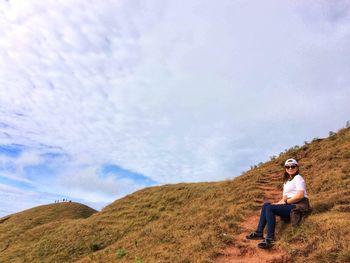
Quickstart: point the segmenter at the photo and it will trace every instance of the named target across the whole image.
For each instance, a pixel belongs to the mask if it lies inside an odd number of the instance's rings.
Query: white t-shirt
[[[290,198],[294,196],[297,192],[297,191],[304,190],[304,197],[308,197],[307,194],[305,182],[302,176],[298,174],[291,180],[284,183],[283,188],[283,196],[287,195],[287,198]]]

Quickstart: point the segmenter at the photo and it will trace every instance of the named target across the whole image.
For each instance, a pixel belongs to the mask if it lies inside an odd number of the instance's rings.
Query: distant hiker
[[[299,173],[299,167],[298,162],[294,159],[287,159],[284,165],[285,171],[283,177],[284,184],[283,185],[283,195],[281,200],[276,203],[264,203],[262,208],[258,225],[256,231],[249,234],[246,238],[252,240],[263,240],[262,242],[258,244],[258,248],[267,249],[272,247],[275,239],[275,233],[276,215],[282,217],[280,218],[290,220],[293,226],[300,224],[303,218],[310,214],[311,210],[309,203],[305,182],[303,178]],[[263,232],[266,225],[267,225],[267,236],[264,240]]]

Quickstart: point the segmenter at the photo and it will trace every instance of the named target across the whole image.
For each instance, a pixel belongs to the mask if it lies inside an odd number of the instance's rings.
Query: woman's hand
[[[301,200],[304,196],[304,192],[302,189],[301,191],[297,191],[297,195],[296,193],[292,198],[288,198],[288,204],[292,204]],[[276,203],[272,203],[273,205],[277,205],[286,204],[285,201],[286,199],[287,201],[287,196],[283,196],[283,198],[279,201]]]
[[[274,205],[286,204],[285,203],[283,199],[282,199],[276,203],[271,203]]]
[[[282,196],[282,199],[279,201],[275,203],[271,203],[274,205],[278,205],[285,204],[285,200],[287,200],[287,196]]]

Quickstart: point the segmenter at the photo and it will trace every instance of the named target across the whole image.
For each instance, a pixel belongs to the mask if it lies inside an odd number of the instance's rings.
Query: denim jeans
[[[274,205],[270,203],[264,203],[264,204],[261,211],[259,223],[257,228],[257,232],[263,233],[263,231],[266,225],[267,225],[267,238],[274,239],[275,237],[275,233],[276,215],[281,217],[284,218],[290,218],[290,213],[293,208],[295,208],[295,204],[286,204]]]

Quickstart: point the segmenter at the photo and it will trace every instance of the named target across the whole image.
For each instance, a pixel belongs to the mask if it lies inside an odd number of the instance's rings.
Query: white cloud
[[[21,175],[16,174],[18,173],[9,172],[5,172],[1,171],[0,174],[0,176],[5,178],[19,182],[27,183],[28,184],[32,184],[32,181],[28,179]]]
[[[0,125],[0,144],[15,143],[25,145],[31,149],[38,149],[38,145],[51,146],[70,157],[61,162],[65,169],[54,177],[74,196],[91,192],[90,200],[106,200],[108,196],[118,195],[120,189],[136,189],[139,185],[110,177],[101,177],[97,172],[102,165],[111,163],[147,176],[160,183],[188,181],[218,180],[237,175],[244,169],[288,147],[341,127],[349,117],[349,71],[350,33],[349,12],[342,1],[331,6],[327,2],[309,3],[270,1],[262,3],[238,1],[223,1],[219,4],[211,1],[103,1],[44,1],[9,1],[0,5]],[[18,167],[45,160],[40,157],[47,149],[39,147],[37,152],[24,153],[16,163]],[[50,177],[42,184],[49,185]]]
[[[114,179],[113,177],[109,176],[104,176],[106,177],[99,176],[99,167],[84,167],[75,172],[77,174],[70,174],[62,178],[60,183],[69,190],[72,189],[76,189],[81,190],[92,193],[96,192],[108,195],[118,195],[120,190],[123,189],[123,185],[119,185]]]
[[[38,197],[40,196],[37,193],[30,191],[23,190],[19,188],[0,183],[0,217],[4,216],[11,213],[22,210],[27,209],[35,205],[41,204]]]

